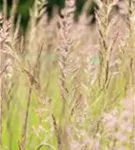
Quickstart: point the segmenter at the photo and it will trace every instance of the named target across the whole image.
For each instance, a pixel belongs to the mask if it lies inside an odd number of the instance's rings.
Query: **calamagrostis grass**
[[[3,101],[3,96],[1,96],[0,103],[0,140],[1,148],[3,143],[3,149],[15,150],[36,149],[46,148],[62,150],[71,150],[78,149],[93,150],[134,149],[134,98],[130,95],[134,95],[134,50],[135,46],[134,41],[134,27],[135,25],[133,16],[134,10],[132,10],[133,4],[131,5],[123,0],[111,1],[97,1],[99,7],[95,7],[93,13],[88,8],[91,4],[95,4],[91,0],[87,2],[83,9],[82,13],[78,19],[78,22],[74,22],[75,0],[65,0],[65,8],[59,11],[57,7],[53,10],[56,15],[48,22],[46,11],[48,5],[48,1],[36,0],[32,8],[30,8],[30,18],[25,35],[22,34],[20,24],[22,16],[18,16],[18,20],[16,24],[12,24],[15,16],[8,19],[6,15],[7,6],[4,2],[4,19],[0,16],[0,51],[1,55],[0,84],[0,95],[6,95]],[[14,1],[11,13],[16,14],[17,0]],[[124,98],[129,95],[131,98]],[[88,12],[90,15],[88,19]],[[94,22],[90,22],[94,19]]]

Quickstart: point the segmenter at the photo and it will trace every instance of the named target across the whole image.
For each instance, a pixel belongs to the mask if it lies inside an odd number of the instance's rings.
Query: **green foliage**
[[[19,0],[18,8],[17,11],[17,15],[20,15],[21,17],[21,24],[24,29],[26,29],[28,23],[29,17],[29,13],[30,7],[31,9],[33,5],[35,0]],[[57,6],[60,11],[63,7],[64,9],[65,4],[65,0],[46,0],[47,2],[47,12],[46,10],[49,20],[53,17],[53,9]],[[75,20],[77,21],[82,12],[84,6],[86,1],[84,0],[76,0],[76,10],[74,16]],[[87,13],[88,16],[91,15],[93,16],[91,22],[92,23],[96,22],[95,21],[95,12],[98,8],[98,7],[97,3],[93,0],[90,5],[89,8],[89,9]],[[12,5],[12,1],[10,0],[8,0],[8,14],[10,14],[11,7]],[[3,4],[2,0],[0,2],[0,10],[2,10],[2,6]]]

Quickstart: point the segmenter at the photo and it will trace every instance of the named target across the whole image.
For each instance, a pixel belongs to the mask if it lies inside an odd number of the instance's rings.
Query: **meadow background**
[[[0,118],[0,150],[135,150],[135,94],[134,96],[135,70],[135,1],[119,0],[87,0],[76,20],[76,12],[77,4],[75,0],[65,0],[65,7],[59,11],[57,6],[53,8],[52,12],[53,16],[50,20],[47,12],[48,6],[48,1],[42,0],[36,0],[31,4],[29,0],[25,4],[31,6],[24,9],[24,1],[19,4],[17,0],[13,0],[12,4],[1,3],[0,24]],[[27,13],[28,17],[18,12]],[[78,1],[79,4],[83,1]]]

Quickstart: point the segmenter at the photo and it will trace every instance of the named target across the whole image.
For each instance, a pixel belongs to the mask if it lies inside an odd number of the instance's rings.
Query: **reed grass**
[[[46,11],[47,1],[35,0],[35,4],[30,9],[30,17],[27,29],[24,35],[20,25],[21,16],[17,12],[17,6],[18,0],[14,0],[11,13],[11,17],[7,18],[7,1],[3,2],[3,11],[0,15],[0,96],[0,149],[3,150],[49,150],[134,150],[135,148],[135,95],[134,91],[135,87],[135,59],[134,55],[135,43],[135,6],[134,2],[121,0],[113,1],[109,0],[103,1],[97,1],[99,8],[95,12],[94,16],[88,16],[87,15],[89,5],[92,1],[88,1],[76,23],[74,19],[75,5],[75,0],[66,0],[65,8],[59,12],[57,6],[54,10],[52,20],[48,20]],[[95,22],[90,22],[95,16]],[[13,22],[17,16],[17,23]]]

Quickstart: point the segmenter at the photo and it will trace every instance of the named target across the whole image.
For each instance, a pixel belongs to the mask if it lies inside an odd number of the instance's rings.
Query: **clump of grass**
[[[135,15],[133,3],[127,3],[123,0],[114,2],[110,1],[98,2],[99,7],[93,11],[94,13],[87,18],[88,8],[92,1],[88,1],[77,23],[74,20],[75,4],[74,0],[67,0],[65,4],[65,8],[58,13],[58,8],[54,8],[54,17],[48,22],[46,11],[47,1],[36,0],[34,5],[30,10],[30,18],[27,30],[23,35],[20,25],[21,16],[18,16],[18,20],[16,24],[13,22],[16,17],[17,1],[14,1],[11,13],[12,18],[7,18],[7,6],[4,2],[3,11],[3,15],[0,19],[0,55],[1,59],[0,78],[0,135],[0,149],[7,150],[26,150],[37,149],[72,150],[76,149],[95,150],[107,149],[111,150],[116,149],[127,149],[131,150],[135,148],[134,142],[135,134],[134,123],[135,118],[134,105],[134,50],[135,46],[134,41],[134,29],[135,25],[134,16]],[[95,22],[89,22],[94,16]]]

